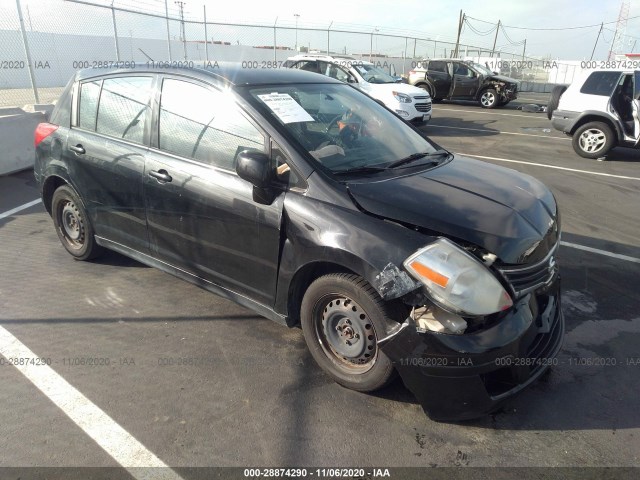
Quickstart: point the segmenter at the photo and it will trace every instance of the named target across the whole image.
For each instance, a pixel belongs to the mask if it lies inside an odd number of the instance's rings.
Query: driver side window
[[[327,75],[330,77],[343,82],[348,83],[349,79],[349,74],[341,68],[334,64],[329,64],[328,67]]]

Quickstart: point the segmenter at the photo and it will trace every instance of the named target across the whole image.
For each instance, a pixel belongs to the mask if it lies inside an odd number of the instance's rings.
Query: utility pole
[[[166,19],[167,35],[167,44],[168,48],[169,60],[170,62],[172,60],[171,49],[170,26],[169,23],[168,0],[165,0],[165,15]]]
[[[186,35],[185,31],[184,14],[184,8],[185,2],[184,2],[180,0],[175,0],[174,3],[178,6],[180,10],[181,24],[181,33],[183,44],[184,59],[186,62],[187,58]]]
[[[525,38],[524,42],[522,58],[522,62],[524,62],[526,49],[526,40]]]
[[[462,27],[464,23],[466,15],[460,10],[459,19],[459,23],[458,27],[457,38],[454,53],[451,55],[455,58],[457,58],[460,38]]]
[[[501,24],[501,20],[499,20],[497,25],[496,32],[494,39],[493,48],[492,47],[491,57],[493,58],[495,51],[496,44]]]
[[[209,61],[208,44],[207,22],[206,11],[206,5],[203,5],[204,21],[204,34],[205,42],[205,57],[207,62]]]
[[[590,59],[590,61],[592,60],[594,55],[597,44],[600,36],[603,29],[603,23],[601,23],[601,26],[598,33],[593,49]]]
[[[20,0],[16,0],[17,11],[19,19],[20,27],[25,54],[27,61],[28,70],[35,101],[36,105],[40,103],[37,86],[36,87],[35,75],[29,47],[28,44],[25,28],[24,21],[21,8]]]
[[[119,63],[120,59],[120,54],[118,42],[118,37],[116,20],[115,13],[114,4],[114,0],[112,0],[111,4],[112,22],[114,34],[115,47],[116,59]]]
[[[295,50],[297,53],[298,49],[298,20],[300,16],[300,14],[296,14],[298,13],[294,14],[295,20]]]
[[[331,54],[330,53],[330,30],[333,23],[333,21],[332,20],[327,30],[327,55]]]

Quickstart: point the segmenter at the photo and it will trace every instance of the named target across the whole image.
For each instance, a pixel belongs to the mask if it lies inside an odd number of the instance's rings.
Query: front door
[[[162,82],[159,110],[156,114],[158,128],[147,160],[144,184],[151,253],[157,258],[216,284],[242,294],[270,307],[275,297],[280,240],[280,231],[284,193],[280,194],[269,206],[253,202],[252,185],[236,176],[235,167],[238,153],[244,150],[267,151],[266,137],[235,103],[230,95],[205,85],[166,76]]]
[[[470,99],[474,97],[478,89],[478,85],[479,81],[478,76],[469,66],[461,62],[453,62],[453,79],[450,94],[451,98]]]

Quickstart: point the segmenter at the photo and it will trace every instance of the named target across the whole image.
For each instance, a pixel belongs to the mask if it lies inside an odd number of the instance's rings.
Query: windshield
[[[272,121],[281,124],[313,159],[332,173],[371,167],[387,167],[402,159],[418,154],[432,154],[437,148],[400,119],[373,100],[348,85],[332,84],[300,84],[250,88],[248,99]]]
[[[366,82],[377,84],[396,83],[396,79],[380,69],[371,64],[355,63],[353,66],[363,78]]]
[[[491,70],[484,66],[478,63],[472,62],[470,64],[474,69],[478,70],[481,74],[486,75],[492,75],[494,74]]]

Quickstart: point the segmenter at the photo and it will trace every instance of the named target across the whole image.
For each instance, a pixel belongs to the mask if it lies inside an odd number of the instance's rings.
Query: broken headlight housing
[[[434,242],[419,250],[405,260],[403,264],[409,273],[415,278],[423,283],[432,300],[447,311],[465,316],[477,316],[488,315],[508,309],[513,305],[512,299],[495,276],[491,272],[488,268],[468,253],[450,241],[444,238],[440,238]]]

